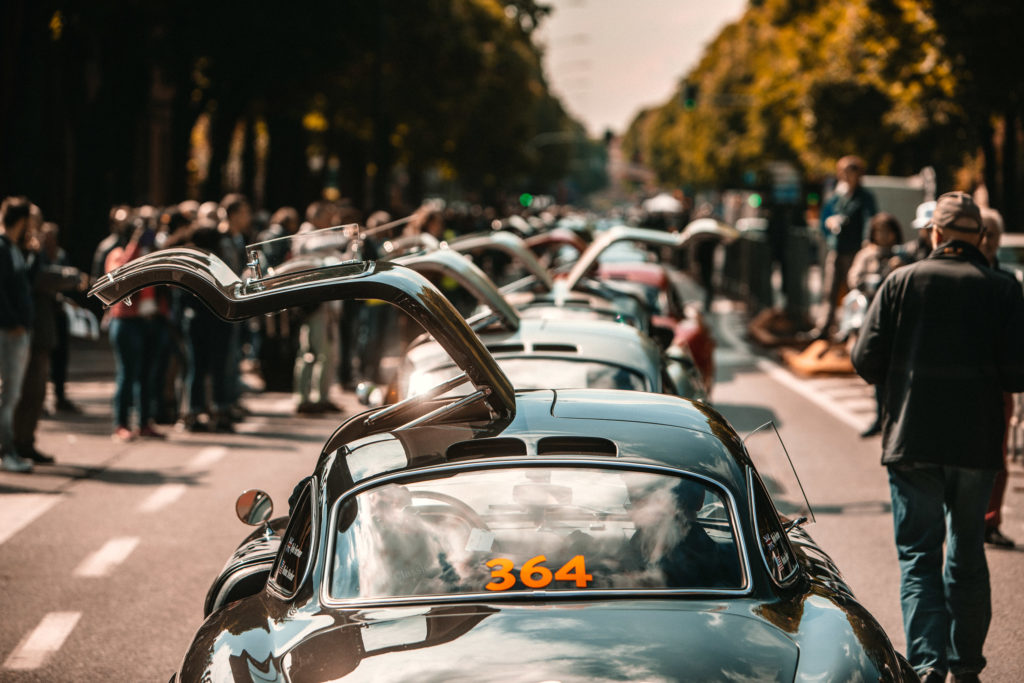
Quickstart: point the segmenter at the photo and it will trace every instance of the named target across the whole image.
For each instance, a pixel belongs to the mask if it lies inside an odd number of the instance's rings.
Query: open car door
[[[433,336],[463,371],[456,382],[448,382],[441,394],[468,380],[475,389],[461,404],[484,403],[493,418],[511,418],[516,413],[513,386],[474,332],[445,297],[422,276],[408,268],[391,263],[308,259],[299,268],[242,280],[222,261],[210,253],[194,248],[175,248],[155,252],[128,263],[100,279],[89,292],[108,306],[147,286],[170,285],[186,290],[202,300],[216,316],[229,321],[238,321],[292,307],[333,300],[354,299],[376,299],[390,303],[408,314]]]
[[[596,266],[599,256],[615,243],[627,241],[679,249],[700,241],[712,239],[728,243],[738,236],[738,231],[725,224],[709,219],[711,222],[695,221],[680,233],[671,233],[652,229],[623,226],[616,226],[598,234],[569,272],[567,276],[556,281],[555,287],[556,297],[567,297],[568,293],[579,286],[581,281]]]
[[[551,291],[553,284],[551,275],[548,271],[539,261],[523,239],[509,232],[498,231],[492,233],[476,235],[468,235],[452,241],[449,246],[456,251],[463,253],[487,250],[501,251],[516,261],[527,271],[529,279],[542,287],[544,291]]]
[[[519,315],[486,274],[467,257],[443,245],[436,250],[417,255],[405,256],[395,259],[394,262],[424,275],[446,276],[452,278],[467,290],[479,304],[488,307],[490,311],[469,321],[470,325],[475,329],[480,329],[496,319],[507,330],[516,331],[521,323]]]

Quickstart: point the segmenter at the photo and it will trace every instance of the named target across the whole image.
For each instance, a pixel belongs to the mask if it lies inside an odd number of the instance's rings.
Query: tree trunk
[[[1018,190],[1019,181],[1018,176],[1018,112],[1015,104],[1011,103],[1006,106],[1004,117],[1004,131],[1002,157],[1003,200],[1001,209],[1006,228],[1014,231],[1018,226],[1017,220],[1019,215]]]
[[[983,116],[984,121],[980,126],[979,137],[981,144],[984,161],[983,171],[985,184],[988,191],[990,207],[997,209],[1001,208],[1003,194],[999,182],[999,172],[993,136],[994,132],[992,124]]]

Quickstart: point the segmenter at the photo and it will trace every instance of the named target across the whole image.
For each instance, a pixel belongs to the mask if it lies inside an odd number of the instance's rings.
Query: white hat
[[[912,222],[912,227],[916,229],[921,229],[929,227],[936,207],[936,201],[927,201],[918,205],[915,218]]]

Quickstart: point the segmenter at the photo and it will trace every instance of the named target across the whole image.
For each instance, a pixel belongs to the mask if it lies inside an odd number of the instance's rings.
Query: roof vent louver
[[[578,346],[570,344],[548,343],[539,343],[532,346],[534,352],[559,352],[578,353]]]
[[[616,456],[618,452],[616,444],[608,439],[589,437],[545,437],[538,442],[537,455],[587,455]]]
[[[491,345],[487,345],[487,349],[492,353],[500,353],[523,352],[525,347],[521,344],[493,344]]]
[[[446,455],[448,461],[488,457],[526,456],[527,452],[525,443],[519,439],[513,438],[491,438],[471,440],[455,443],[448,447]]]

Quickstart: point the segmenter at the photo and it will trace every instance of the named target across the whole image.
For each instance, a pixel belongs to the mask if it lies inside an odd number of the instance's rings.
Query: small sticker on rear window
[[[465,549],[468,552],[487,552],[491,550],[495,537],[494,533],[477,528],[474,528],[470,533]]]

